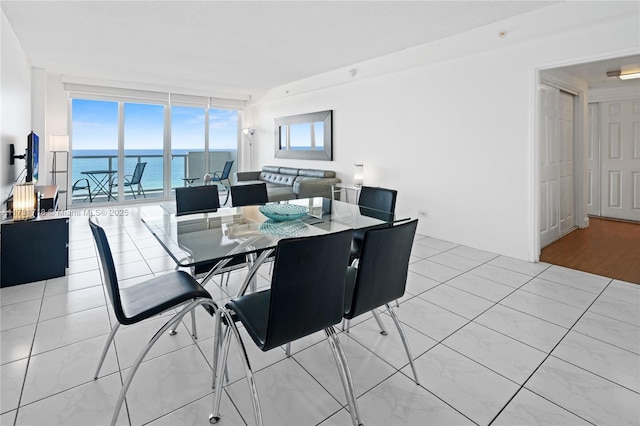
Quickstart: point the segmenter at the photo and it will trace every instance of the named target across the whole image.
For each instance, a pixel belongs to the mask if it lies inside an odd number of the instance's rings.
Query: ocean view
[[[124,175],[132,175],[137,162],[148,162],[143,175],[142,184],[145,190],[160,190],[163,186],[163,151],[159,149],[133,149],[125,151]],[[72,150],[72,183],[87,177],[80,172],[94,170],[118,170],[118,150]],[[172,188],[184,186],[182,178],[186,176],[188,155],[199,155],[201,165],[204,159],[203,154],[204,150],[186,149],[173,149],[172,153],[171,172],[171,184]],[[220,153],[229,153],[230,149],[224,150],[210,150],[210,154]],[[203,170],[204,166],[199,166],[198,170]],[[217,170],[213,164],[212,169]]]

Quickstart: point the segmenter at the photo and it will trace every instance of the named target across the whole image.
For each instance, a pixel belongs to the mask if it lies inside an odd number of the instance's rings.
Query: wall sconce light
[[[364,181],[364,165],[362,164],[354,164],[355,168],[354,175],[354,185],[358,187],[362,186]]]
[[[13,203],[13,220],[16,221],[29,220],[34,218],[35,210],[35,187],[33,183],[26,183],[24,184],[17,184],[14,186]]]
[[[607,71],[606,75],[608,76],[606,77],[618,77],[623,80],[627,80],[640,78],[640,70],[634,69],[636,70],[620,71],[622,70]]]
[[[255,132],[255,129],[251,128],[243,128],[242,130],[243,134],[249,136],[253,136]]]

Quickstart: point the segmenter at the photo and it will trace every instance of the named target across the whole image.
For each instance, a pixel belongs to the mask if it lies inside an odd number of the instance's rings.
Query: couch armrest
[[[331,198],[331,185],[342,181],[338,178],[298,178],[293,186],[293,190],[297,197],[298,198],[324,197]]]
[[[245,181],[260,180],[260,171],[250,171],[248,172],[236,172],[235,174],[236,178],[235,181],[238,182]]]

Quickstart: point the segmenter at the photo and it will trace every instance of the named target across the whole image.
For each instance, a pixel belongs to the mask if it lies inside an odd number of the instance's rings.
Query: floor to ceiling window
[[[245,101],[225,100],[225,107],[210,107],[215,98],[189,97],[187,101],[171,94],[155,92],[143,92],[120,89],[98,88],[98,92],[104,91],[104,96],[74,91],[85,87],[66,84],[71,100],[71,161],[72,204],[99,202],[128,201],[170,197],[176,187],[204,184],[204,174],[222,170],[226,161],[234,161],[232,172],[238,169],[237,158],[240,114]],[[139,182],[135,174],[136,168],[141,169],[143,164],[144,168]],[[139,97],[140,101],[131,101]]]
[[[164,109],[163,105],[124,103],[124,174],[122,179],[117,179],[118,186],[123,185],[122,197],[127,200],[131,199],[161,197],[163,196],[164,166],[163,146],[164,124]]]
[[[226,161],[233,161],[232,173],[237,170],[237,152],[238,130],[238,111],[234,110],[209,109],[209,141],[210,163],[209,167],[211,172],[222,171]]]
[[[118,102],[78,99],[72,99],[72,141],[73,145],[71,155],[71,198],[72,204],[92,201],[107,201],[110,197],[110,183],[113,176],[109,171],[118,171]]]
[[[171,186],[174,188],[191,184],[201,184],[206,169],[205,120],[205,108],[181,106],[171,106],[172,175]],[[182,180],[189,177],[189,181]]]

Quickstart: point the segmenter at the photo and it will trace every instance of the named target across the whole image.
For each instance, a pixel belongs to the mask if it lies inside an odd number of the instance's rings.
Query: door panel
[[[558,239],[564,234],[575,228],[574,167],[574,99],[573,95],[547,85],[542,85],[540,91],[541,118],[540,143],[540,241],[541,248]]]
[[[588,105],[588,142],[586,155],[587,159],[587,178],[586,182],[587,200],[587,214],[599,216],[600,212],[600,164],[599,157],[600,157],[599,140],[600,136],[599,131],[599,103],[592,103]]]
[[[574,97],[567,93],[561,91],[558,98],[559,102],[558,133],[558,165],[560,188],[559,199],[560,197],[560,210],[559,215],[560,231],[560,235],[563,235],[575,228],[574,180]]]
[[[541,109],[540,150],[540,186],[541,190],[540,197],[540,242],[542,248],[560,237],[558,200],[559,176],[557,157],[558,149],[558,131],[557,126],[559,90],[550,86],[542,85],[539,93]]]
[[[600,113],[601,118],[600,125],[602,166],[601,199],[601,216],[622,219],[640,221],[640,99],[632,101],[605,102],[601,104]]]

